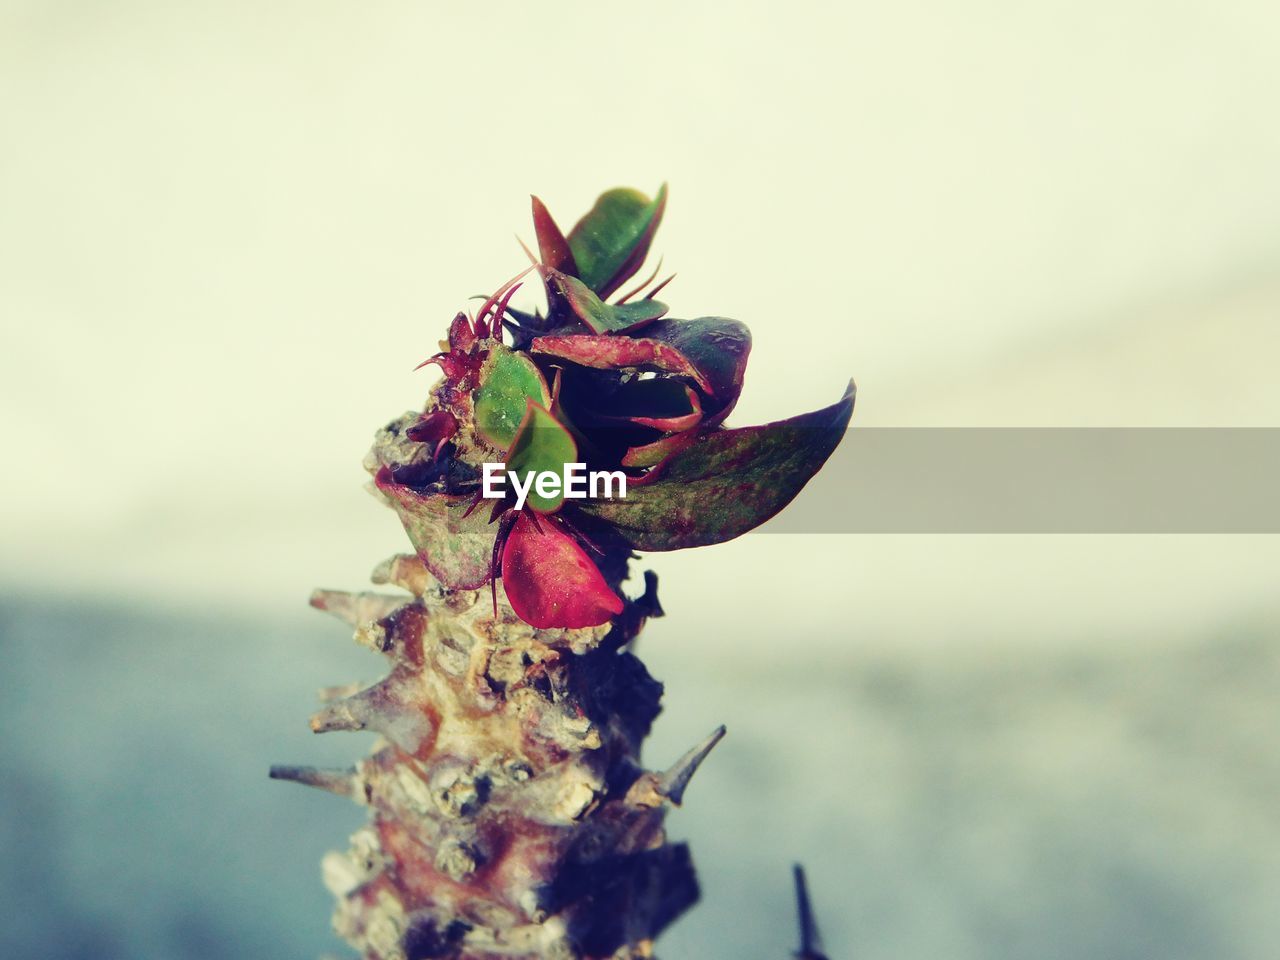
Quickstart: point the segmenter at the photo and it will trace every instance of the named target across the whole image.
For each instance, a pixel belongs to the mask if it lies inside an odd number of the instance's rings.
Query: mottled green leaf
[[[577,448],[573,436],[542,406],[529,399],[526,411],[517,431],[506,460],[506,469],[523,478],[532,473],[551,472],[562,476],[565,463],[577,462]],[[563,489],[557,489],[551,496],[540,493],[535,482],[527,494],[526,506],[540,513],[552,513],[559,509],[564,501]]]
[[[513,351],[495,343],[479,372],[479,385],[472,395],[476,427],[483,437],[498,448],[505,449],[510,446],[522,421],[529,401],[545,405],[550,399],[546,383],[541,373],[527,355]]]
[[[771,424],[707,433],[670,456],[641,481],[629,484],[626,498],[585,502],[581,509],[610,524],[634,549],[662,551],[717,543],[737,537],[766,521],[789,503],[829,457],[846,430],[854,404],[853,382],[839,402],[825,408]]]
[[[384,468],[375,479],[378,489],[388,497],[418,555],[430,572],[446,587],[452,589],[476,589],[489,580],[495,532],[488,522],[488,510],[481,509],[463,517],[473,500],[471,496],[439,493],[420,493],[409,487],[395,483]]]
[[[670,434],[650,443],[630,448],[621,459],[621,465],[631,468],[642,468],[655,466],[692,442],[696,438],[694,430]]]
[[[665,183],[653,200],[635,189],[618,188],[602,193],[592,208],[571,230],[567,240],[578,268],[577,276],[602,298],[606,298],[638,271],[644,260],[665,208],[667,191]]]

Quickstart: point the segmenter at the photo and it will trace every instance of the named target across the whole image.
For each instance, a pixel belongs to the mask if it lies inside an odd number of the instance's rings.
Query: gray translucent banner
[[[825,467],[792,504],[758,531],[773,533],[1280,533],[1280,428],[857,428],[850,430]]]

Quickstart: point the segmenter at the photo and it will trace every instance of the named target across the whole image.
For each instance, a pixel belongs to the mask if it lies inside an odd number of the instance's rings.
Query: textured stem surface
[[[431,957],[646,957],[657,934],[697,899],[698,891],[687,848],[667,843],[662,823],[668,806],[679,803],[692,772],[723,734],[723,727],[663,773],[646,772],[637,764],[640,746],[658,712],[662,687],[624,646],[657,608],[653,585],[610,623],[590,629],[535,629],[500,601],[495,619],[489,590],[445,591],[415,556],[396,556],[375,570],[375,582],[402,587],[407,595],[316,591],[311,603],[353,625],[357,642],[383,654],[391,664],[387,677],[366,689],[330,688],[328,701],[310,720],[314,731],[372,730],[381,736],[372,754],[350,771],[276,766],[271,775],[351,797],[370,809],[370,822],[352,837],[350,850],[324,858],[324,880],[339,901],[333,924],[339,933],[369,960],[418,960]]]

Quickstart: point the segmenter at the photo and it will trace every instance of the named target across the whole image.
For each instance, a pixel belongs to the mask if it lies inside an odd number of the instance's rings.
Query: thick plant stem
[[[495,619],[488,590],[450,591],[441,587],[414,556],[397,556],[375,571],[375,581],[406,589],[406,596],[316,591],[312,603],[353,625],[357,642],[385,655],[391,668],[385,680],[327,703],[310,721],[315,731],[373,730],[381,737],[372,755],[349,771],[277,766],[271,775],[351,797],[369,808],[371,822],[352,837],[350,850],[325,857],[323,877],[338,900],[336,930],[369,960],[416,960],[428,957],[647,957],[658,933],[696,900],[699,893],[687,848],[666,843],[663,821],[667,808],[680,803],[693,772],[724,733],[722,727],[664,772],[645,772],[638,764],[639,748],[658,712],[662,687],[624,647],[657,608],[653,585],[612,621],[599,627],[536,629],[521,621],[504,601]]]

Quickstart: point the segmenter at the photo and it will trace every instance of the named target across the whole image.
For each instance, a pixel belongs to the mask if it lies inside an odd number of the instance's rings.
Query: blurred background
[[[316,687],[377,676],[381,665],[305,603],[312,586],[360,588],[376,561],[407,546],[395,517],[363,492],[360,462],[376,426],[422,401],[433,374],[413,371],[468,295],[490,290],[521,267],[531,190],[568,224],[609,186],[672,187],[657,250],[680,275],[664,296],[678,315],[729,314],[750,324],[756,345],[737,424],[774,419],[835,401],[850,374],[860,384],[855,426],[1280,426],[1280,122],[1280,14],[1265,2],[644,4],[482,4],[0,0],[0,416],[5,454],[0,572],[0,955],[17,958],[308,958],[340,952],[317,862],[363,820],[354,805],[265,779],[270,762],[345,763],[369,746],[360,736],[313,738],[305,724]],[[803,860],[832,958],[1272,958],[1280,938],[1279,539],[1265,536],[754,536],[692,553],[654,556],[667,612],[638,646],[668,696],[646,758],[661,767],[721,721],[730,729],[670,826],[694,844],[705,900],[659,944],[666,957],[782,957],[795,947],[789,866]]]

